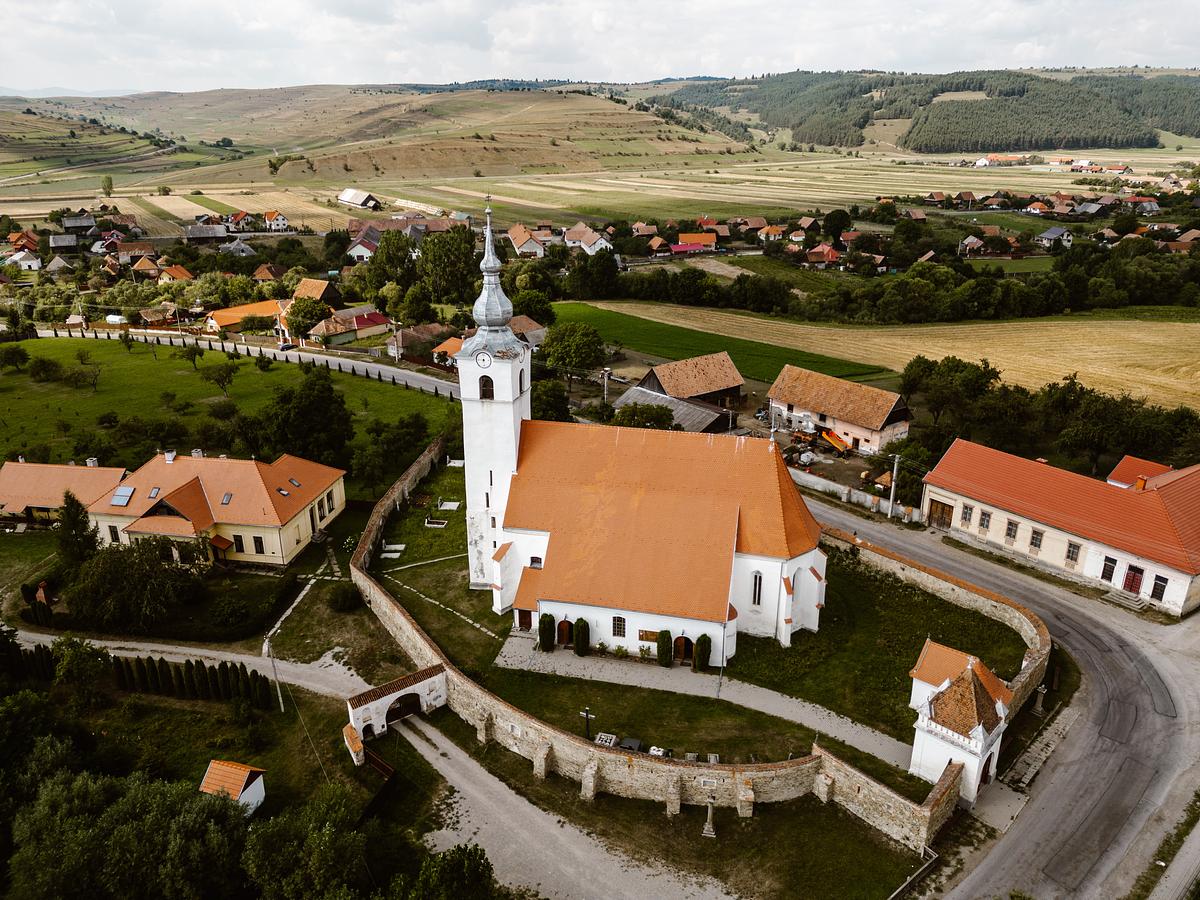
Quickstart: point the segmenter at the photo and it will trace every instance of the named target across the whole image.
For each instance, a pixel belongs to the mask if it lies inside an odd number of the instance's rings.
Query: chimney
[[[1036,459],[1036,462],[1043,464],[1047,464],[1048,460],[1045,458],[1040,457]]]
[[[202,449],[198,448],[194,448],[191,452],[191,457],[195,459],[200,459],[204,458],[204,453]]]
[[[1135,480],[1133,487],[1135,491],[1139,492],[1144,491],[1147,483],[1147,478],[1143,475],[1139,475]]]
[[[94,468],[98,467],[99,463],[98,458],[94,457],[89,457],[86,461],[87,467]]]
[[[177,454],[175,450],[169,450],[164,453],[165,463],[168,464],[172,464],[176,458]]]

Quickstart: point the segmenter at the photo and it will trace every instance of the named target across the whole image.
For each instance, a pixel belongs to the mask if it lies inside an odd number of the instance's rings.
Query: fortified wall
[[[788,801],[812,793],[823,802],[833,802],[916,853],[929,844],[954,811],[963,766],[950,763],[923,803],[914,803],[816,745],[810,756],[773,763],[747,764],[710,764],[647,756],[599,746],[550,725],[507,703],[460,672],[403,607],[368,571],[389,515],[400,506],[445,450],[443,441],[435,441],[376,504],[351,562],[352,579],[379,620],[418,667],[443,666],[448,707],[474,727],[480,742],[492,741],[531,761],[535,777],[555,773],[580,783],[580,797],[590,800],[600,793],[664,803],[668,815],[677,814],[684,803],[735,808],[742,817],[752,816],[755,803]],[[847,546],[856,546],[864,558],[959,605],[966,606],[1013,626],[1030,647],[1023,672],[1014,683],[1014,711],[1040,681],[1049,655],[1050,638],[1042,622],[1018,604],[859,541],[842,532],[832,532],[830,538]]]

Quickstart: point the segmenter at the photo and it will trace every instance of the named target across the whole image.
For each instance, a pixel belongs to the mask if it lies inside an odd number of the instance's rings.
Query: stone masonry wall
[[[911,802],[816,746],[811,756],[774,763],[743,765],[693,763],[603,748],[554,727],[508,704],[461,673],[397,600],[367,571],[387,520],[434,465],[445,447],[439,438],[423,453],[375,506],[351,563],[351,576],[378,619],[417,666],[445,665],[448,706],[465,721],[475,726],[480,742],[492,741],[530,760],[538,778],[553,772],[580,783],[581,796],[591,800],[598,792],[665,803],[667,814],[678,813],[681,804],[707,804],[736,808],[740,816],[751,816],[755,802],[781,802],[814,793],[824,801],[832,800],[871,826],[915,851],[929,844],[954,807],[962,767],[950,765],[923,805]],[[1037,639],[1042,634],[1048,655],[1049,639],[1041,622],[1004,597],[987,597],[971,586],[955,582],[934,592],[960,605],[970,606],[1002,620],[1009,614],[1030,646],[1042,646]],[[892,571],[903,573],[911,562],[860,542],[855,545]],[[832,536],[847,546],[856,539],[843,533]],[[933,570],[920,570],[933,581]]]
[[[1016,714],[1044,678],[1051,648],[1051,639],[1045,624],[1031,611],[1007,597],[914,561],[836,528],[827,527],[822,530],[825,539],[841,547],[857,549],[861,559],[876,568],[894,575],[956,605],[973,610],[1003,623],[1018,633],[1027,645],[1022,671],[1009,684],[1014,696],[1009,711],[1010,718]]]

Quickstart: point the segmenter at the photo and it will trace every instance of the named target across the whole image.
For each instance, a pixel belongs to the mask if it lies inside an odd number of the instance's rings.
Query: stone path
[[[515,631],[508,637],[495,662],[497,666],[596,680],[700,696],[718,697],[729,702],[798,723],[843,742],[903,769],[907,769],[911,756],[910,746],[820,706],[764,688],[728,678],[721,680],[715,675],[694,673],[687,667],[675,666],[669,669],[636,661],[595,656],[579,657],[570,651],[537,652],[533,633]]]
[[[325,549],[328,561],[332,572],[335,577],[339,579],[342,577],[342,570],[334,550],[328,540],[325,545]]]

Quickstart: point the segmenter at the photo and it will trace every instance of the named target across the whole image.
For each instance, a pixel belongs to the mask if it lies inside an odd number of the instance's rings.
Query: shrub
[[[555,634],[555,623],[553,615],[546,613],[542,613],[539,618],[538,629],[539,639],[538,641],[540,649],[545,652],[552,652],[554,648]]]
[[[603,641],[599,641],[596,646],[596,652],[601,655],[606,654],[610,649],[608,644]]]
[[[626,659],[629,655],[628,649],[622,645],[618,645],[613,650],[614,657],[620,659]]]
[[[657,660],[659,665],[668,668],[672,666],[672,640],[671,633],[667,630],[659,630],[657,640]]]
[[[327,605],[333,612],[345,613],[353,611],[363,605],[363,599],[360,591],[354,584],[342,582],[337,584],[327,598]]]
[[[119,421],[119,417],[117,413],[113,411],[108,411],[97,416],[97,425],[101,427],[109,428],[117,425]]]
[[[706,634],[702,634],[696,639],[693,651],[692,669],[696,672],[701,672],[707,669],[711,655],[711,638]]]
[[[236,595],[223,595],[212,602],[212,617],[214,622],[223,627],[233,627],[246,620],[251,614],[250,602],[246,598]]]
[[[42,357],[33,357],[28,364],[28,373],[31,379],[36,382],[47,382],[61,380],[63,373],[63,366],[58,360]]]
[[[638,651],[640,660],[648,660],[651,654],[651,650],[650,646],[646,644],[639,645]]]
[[[574,625],[574,648],[576,655],[582,657],[588,655],[590,648],[590,626],[587,620],[583,619],[578,619]]]
[[[237,414],[239,410],[237,404],[234,400],[227,398],[222,398],[210,404],[208,410],[208,415],[217,420],[222,421],[227,421],[233,419]]]

